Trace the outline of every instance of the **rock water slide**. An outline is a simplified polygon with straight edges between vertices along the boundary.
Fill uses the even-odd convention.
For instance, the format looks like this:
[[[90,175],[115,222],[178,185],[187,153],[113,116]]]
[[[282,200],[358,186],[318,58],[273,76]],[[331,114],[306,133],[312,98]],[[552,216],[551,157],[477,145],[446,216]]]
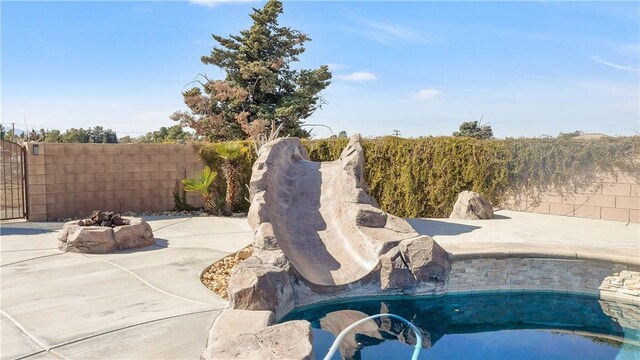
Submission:
[[[432,292],[441,290],[448,274],[449,264],[446,252],[429,237],[417,234],[405,220],[386,213],[379,209],[375,200],[368,194],[364,174],[364,157],[359,135],[354,135],[336,162],[312,162],[298,138],[285,138],[276,140],[263,146],[254,165],[250,186],[251,207],[248,215],[250,224],[255,231],[254,254],[233,272],[229,286],[230,301],[233,309],[274,310],[277,317],[299,304],[316,300],[326,295],[335,296],[366,287],[370,293],[373,287],[379,291],[401,291],[426,283],[430,284]]]

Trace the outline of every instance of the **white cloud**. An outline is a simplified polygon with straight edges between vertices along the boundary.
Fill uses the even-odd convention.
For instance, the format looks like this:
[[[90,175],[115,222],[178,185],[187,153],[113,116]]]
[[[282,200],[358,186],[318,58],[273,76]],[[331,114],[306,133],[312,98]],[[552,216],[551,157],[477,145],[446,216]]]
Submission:
[[[257,0],[189,0],[189,3],[192,4],[212,8],[219,5],[223,4],[234,3],[241,3],[254,2]]]
[[[420,89],[415,95],[415,98],[421,100],[429,100],[433,99],[438,96],[441,95],[441,91],[431,88]]]
[[[616,48],[615,51],[622,54],[627,55],[632,55],[637,57],[640,52],[640,43],[635,43],[633,44],[629,44],[622,46]]]
[[[350,74],[346,74],[336,75],[336,78],[341,80],[350,81],[368,81],[375,80],[377,79],[376,75],[370,72],[354,72]]]
[[[433,45],[439,42],[435,35],[419,30],[402,25],[366,19],[358,16],[346,15],[350,18],[361,25],[361,27],[352,31],[383,45],[395,48],[415,44]]]
[[[592,60],[599,63],[607,66],[610,67],[622,70],[634,72],[640,72],[640,69],[617,64],[604,60],[601,59],[596,56],[592,56]]]
[[[367,21],[365,24],[371,27],[367,33],[370,38],[385,45],[394,45],[398,43],[420,43],[424,44],[433,43],[435,39],[432,35],[404,26],[388,23],[377,22],[371,21]]]
[[[335,71],[347,68],[348,66],[343,64],[337,63],[331,63],[327,65],[330,71]]]

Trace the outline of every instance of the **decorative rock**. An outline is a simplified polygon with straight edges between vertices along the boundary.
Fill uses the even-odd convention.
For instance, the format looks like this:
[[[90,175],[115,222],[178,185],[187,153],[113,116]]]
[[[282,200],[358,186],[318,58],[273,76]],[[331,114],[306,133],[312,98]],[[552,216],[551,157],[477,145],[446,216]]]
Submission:
[[[149,246],[155,244],[155,240],[153,236],[151,226],[142,219],[136,218],[130,220],[130,225],[116,226],[113,231],[115,240],[119,249],[122,250]]]
[[[205,286],[214,292],[222,298],[226,300],[228,299],[228,295],[227,288],[230,275],[232,270],[237,264],[244,260],[240,260],[236,253],[227,256],[212,264],[207,271],[202,274],[201,280]],[[255,250],[252,246],[250,246],[239,251],[239,252],[243,251],[250,254]]]
[[[120,226],[127,225],[127,221],[126,220],[122,218],[120,214],[116,214],[110,219],[112,220],[112,224],[116,226]]]
[[[458,196],[452,212],[449,217],[451,219],[465,219],[469,220],[490,219],[493,217],[493,208],[489,201],[476,192],[468,191],[463,191]]]
[[[267,327],[258,331],[248,332],[237,334],[230,334],[226,337],[219,338],[210,345],[201,356],[201,360],[234,359],[299,359],[310,360],[314,358],[311,342],[311,325],[308,321],[298,320]]]
[[[94,222],[90,219],[67,222],[64,226],[58,238],[59,239],[58,248],[62,251],[68,252],[89,253],[108,253],[117,250],[145,247],[155,243],[153,236],[151,227],[143,219],[133,218],[120,220],[131,225],[116,226],[115,228],[109,227],[80,225]],[[111,219],[102,222],[114,222]]]
[[[293,291],[289,279],[289,274],[283,269],[267,264],[263,264],[255,257],[251,257],[238,265],[233,271],[229,281],[228,289],[230,308],[235,309],[258,310],[267,310],[274,311],[277,318],[283,315],[294,307]]]
[[[381,262],[380,281],[381,289],[385,290],[388,289],[397,289],[411,286],[415,284],[415,279],[410,271],[405,264],[399,249],[396,247],[380,257]]]
[[[359,204],[354,207],[355,213],[355,221],[357,226],[372,227],[377,228],[381,228],[385,227],[387,220],[387,214],[381,210],[371,205],[365,204]]]
[[[403,219],[393,215],[387,213],[387,218],[385,228],[393,231],[399,233],[415,233],[415,231],[407,221]]]
[[[105,227],[85,226],[78,225],[78,221],[73,221],[65,224],[62,231],[59,236],[58,248],[62,251],[80,253],[108,253],[114,251],[117,247],[113,234],[113,229]]]
[[[243,248],[245,249],[242,249],[236,253],[235,258],[238,260],[244,260],[248,258],[252,255],[252,253],[251,249]]]
[[[447,252],[431,238],[427,236],[420,236],[420,237],[401,241],[398,247],[401,253],[402,257],[405,261],[415,279],[422,282],[427,281],[445,281],[449,275],[450,265]]]

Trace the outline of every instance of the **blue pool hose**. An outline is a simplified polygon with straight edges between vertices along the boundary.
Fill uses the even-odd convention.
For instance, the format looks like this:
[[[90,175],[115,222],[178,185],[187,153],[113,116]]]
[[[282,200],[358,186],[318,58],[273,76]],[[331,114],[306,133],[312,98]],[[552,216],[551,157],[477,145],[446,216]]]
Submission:
[[[419,354],[422,347],[422,337],[420,332],[417,327],[407,320],[397,315],[388,313],[386,314],[379,314],[370,316],[355,322],[346,328],[337,336],[327,354],[324,358],[324,360],[330,360],[338,349],[340,343],[347,334],[353,329],[357,326],[369,320],[378,318],[383,317],[389,317],[394,319],[399,320],[405,323],[413,330],[416,335],[416,342],[412,356],[411,360],[417,360]]]

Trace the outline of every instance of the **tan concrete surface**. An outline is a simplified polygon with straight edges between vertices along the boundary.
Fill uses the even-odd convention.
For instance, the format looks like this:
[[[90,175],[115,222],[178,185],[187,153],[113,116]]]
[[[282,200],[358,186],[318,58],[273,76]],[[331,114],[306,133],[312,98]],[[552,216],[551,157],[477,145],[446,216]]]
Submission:
[[[237,219],[206,217],[188,218],[165,218],[147,218],[154,231],[156,245],[136,250],[100,255],[61,253],[55,250],[60,223],[3,222],[0,226],[2,334],[0,353],[2,359],[28,358],[107,359],[197,359],[206,346],[208,331],[219,312],[227,303],[202,285],[199,279],[200,272],[207,266],[232,251],[238,250],[251,242],[253,235],[245,219]]]
[[[17,327],[3,315],[1,316],[0,331],[0,336],[2,339],[2,347],[0,350],[2,359],[11,359],[20,357],[26,354],[31,354],[36,353],[42,350],[40,346],[34,342]]]
[[[208,332],[221,310],[202,312],[138,325],[54,349],[53,351],[69,359],[147,359],[151,360],[166,359],[198,359],[207,343],[207,338],[200,335]]]
[[[636,224],[602,220],[577,218],[501,210],[496,213],[496,218],[489,220],[410,219],[408,220],[417,232],[431,236],[455,258],[490,257],[505,257],[512,256],[599,259],[619,262],[627,264],[640,265],[640,227]]]
[[[126,359],[197,358],[205,347],[209,328],[226,303],[203,287],[198,276],[204,267],[225,254],[243,247],[251,242],[253,234],[244,218],[148,218],[158,242],[156,246],[135,251],[101,255],[64,254],[55,252],[57,233],[62,225],[57,223],[37,223],[3,222],[0,226],[2,335],[0,352],[2,358],[56,359],[60,356],[69,359],[101,358]],[[506,211],[498,211],[496,219],[475,221],[439,219],[409,219],[417,232],[431,236],[455,257],[470,256],[509,256],[516,254],[525,256],[616,259],[636,264],[640,263],[640,228],[635,224]]]

